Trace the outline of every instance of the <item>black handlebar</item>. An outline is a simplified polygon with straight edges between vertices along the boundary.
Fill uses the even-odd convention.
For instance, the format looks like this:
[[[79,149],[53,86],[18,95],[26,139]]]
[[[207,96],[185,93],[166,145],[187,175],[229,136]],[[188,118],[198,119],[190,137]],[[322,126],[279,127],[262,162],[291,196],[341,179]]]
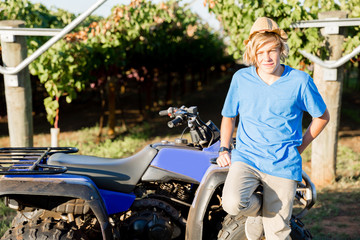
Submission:
[[[183,119],[179,116],[174,119],[168,122],[168,127],[171,128],[175,127],[179,125],[183,122]]]
[[[181,137],[181,139],[186,129],[189,129],[192,141],[191,145],[200,148],[207,147],[211,146],[214,142],[218,140],[220,136],[220,132],[216,126],[210,121],[207,123],[205,123],[200,119],[198,111],[196,106],[192,106],[188,108],[184,106],[179,107],[181,108],[174,107],[170,107],[166,110],[159,111],[159,116],[167,116],[172,119],[167,124],[169,128],[173,128],[182,125],[187,125],[183,131]],[[213,161],[214,165],[217,162]]]

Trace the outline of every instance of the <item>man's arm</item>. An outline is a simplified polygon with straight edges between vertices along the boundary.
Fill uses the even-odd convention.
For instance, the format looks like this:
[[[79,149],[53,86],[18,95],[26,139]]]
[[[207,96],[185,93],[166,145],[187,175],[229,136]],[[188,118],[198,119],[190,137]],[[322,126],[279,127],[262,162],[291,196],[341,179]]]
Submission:
[[[299,153],[301,154],[307,147],[321,132],[325,127],[329,121],[330,120],[330,116],[328,110],[326,109],[324,113],[321,117],[315,118],[313,118],[313,119],[306,131],[303,137],[303,139],[302,143],[298,148]]]
[[[230,148],[232,137],[235,126],[235,118],[222,117],[220,137],[221,141],[221,147],[223,147]],[[217,162],[220,167],[224,167],[230,165],[231,161],[231,156],[229,152],[225,151],[220,153],[218,159],[217,157]]]

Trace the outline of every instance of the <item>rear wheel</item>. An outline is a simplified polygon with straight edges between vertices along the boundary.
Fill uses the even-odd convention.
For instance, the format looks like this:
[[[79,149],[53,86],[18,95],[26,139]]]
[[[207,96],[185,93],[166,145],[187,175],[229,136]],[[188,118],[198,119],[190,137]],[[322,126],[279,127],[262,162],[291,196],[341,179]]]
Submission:
[[[11,227],[12,226],[16,226],[21,223],[25,221],[31,221],[32,219],[36,219],[40,218],[40,217],[44,212],[44,210],[42,209],[36,209],[36,210],[29,212],[17,212],[17,214],[12,221]]]
[[[9,240],[24,239],[29,240],[36,239],[43,240],[41,239],[54,240],[70,240],[74,239],[85,240],[89,239],[81,230],[76,228],[69,224],[61,220],[55,220],[51,218],[47,218],[45,219],[41,219],[26,221],[21,222],[9,229],[4,235],[1,239],[4,240]]]
[[[245,224],[247,217],[240,215],[235,216],[227,215],[224,219],[222,224],[222,228],[219,232],[218,236],[218,240],[246,240],[245,228]],[[290,223],[292,231],[290,235],[292,240],[308,240],[312,239],[310,232],[304,228],[304,224],[298,219],[292,216]]]

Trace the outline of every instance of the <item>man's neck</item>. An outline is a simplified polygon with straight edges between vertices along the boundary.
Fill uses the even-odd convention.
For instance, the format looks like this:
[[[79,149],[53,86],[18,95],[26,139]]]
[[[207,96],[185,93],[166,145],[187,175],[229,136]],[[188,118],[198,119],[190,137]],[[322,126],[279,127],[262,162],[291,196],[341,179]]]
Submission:
[[[281,76],[285,69],[283,65],[280,65],[276,71],[272,73],[267,73],[259,70],[261,69],[257,68],[256,69],[257,73],[262,80],[268,85],[270,85],[277,81]]]

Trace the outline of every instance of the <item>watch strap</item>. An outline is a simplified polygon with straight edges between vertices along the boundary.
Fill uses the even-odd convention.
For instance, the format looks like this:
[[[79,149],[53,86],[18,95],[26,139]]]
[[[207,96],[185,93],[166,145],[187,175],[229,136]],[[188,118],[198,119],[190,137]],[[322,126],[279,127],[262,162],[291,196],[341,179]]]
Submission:
[[[225,147],[220,147],[218,152],[222,152],[226,151],[230,153],[231,150],[229,148]]]

